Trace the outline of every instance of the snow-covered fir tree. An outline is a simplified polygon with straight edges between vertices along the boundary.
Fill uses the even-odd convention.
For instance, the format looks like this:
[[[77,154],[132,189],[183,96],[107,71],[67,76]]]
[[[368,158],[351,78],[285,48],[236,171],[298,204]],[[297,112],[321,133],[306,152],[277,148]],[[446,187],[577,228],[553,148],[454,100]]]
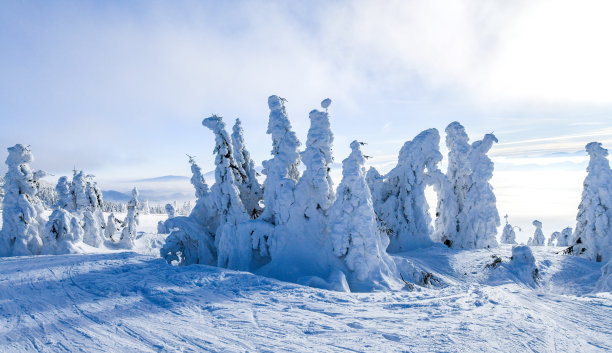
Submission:
[[[2,206],[5,193],[4,192],[4,176],[1,176],[0,174],[0,210],[1,210],[3,206]]]
[[[496,206],[496,199],[489,181],[492,176],[494,166],[487,154],[493,144],[497,142],[497,138],[492,134],[486,134],[482,140],[477,141],[470,145],[468,137],[463,126],[457,122],[453,122],[446,127],[446,143],[449,149],[449,163],[447,175],[455,196],[456,204],[444,203],[437,213],[447,215],[446,218],[452,221],[452,213],[458,212],[455,220],[456,234],[449,225],[444,225],[450,232],[448,238],[443,240],[447,245],[457,248],[485,248],[497,246],[496,233],[500,223],[499,216]],[[450,207],[450,211],[443,208]]]
[[[29,165],[33,160],[33,156],[28,146],[19,144],[8,148],[8,155],[6,162],[8,169],[5,177],[3,207],[3,224],[0,239],[0,256],[39,255],[44,242],[40,234],[44,232],[46,220],[42,217],[43,209],[42,202],[36,197],[36,178]]]
[[[262,163],[264,168],[262,172],[266,177],[264,184],[264,204],[265,208],[260,218],[275,225],[285,224],[289,220],[290,210],[294,200],[294,190],[299,177],[300,156],[298,150],[300,143],[291,127],[284,104],[285,100],[273,94],[268,99],[268,105],[270,110],[267,133],[272,136],[272,158]]]
[[[556,245],[557,246],[561,247],[562,246],[568,246],[570,245],[571,237],[572,239],[573,229],[570,227],[566,227],[566,228],[562,230],[561,235],[558,237]]]
[[[333,162],[332,152],[333,134],[331,130],[328,112],[314,109],[309,113],[310,125],[307,137],[306,148],[301,154],[305,169],[295,188],[294,194],[294,202],[290,203],[289,216],[286,223],[275,224],[273,236],[267,243],[271,247],[270,263],[261,269],[261,273],[288,281],[297,281],[306,276],[329,277],[331,248],[327,238],[327,214],[335,198],[333,183],[329,173]],[[259,224],[251,224],[256,232],[260,235],[265,235],[269,231],[269,227]],[[322,102],[321,106],[329,107],[331,100],[327,99]],[[261,237],[256,237],[254,241],[261,242]]]
[[[111,212],[108,216],[107,218],[106,225],[104,232],[105,238],[110,241],[115,242],[115,235],[119,229],[117,225],[119,222],[114,213]]]
[[[535,227],[536,228],[533,236],[528,239],[527,245],[530,246],[544,246],[546,242],[545,237],[542,230],[542,224],[539,220],[534,220],[532,223]]]
[[[393,281],[399,277],[396,266],[385,250],[389,243],[389,239],[386,235],[379,232],[371,198],[370,191],[365,178],[364,161],[359,142],[353,141],[351,145],[352,152],[343,162],[343,178],[337,190],[337,197],[329,212],[329,221],[330,237],[334,254],[342,260],[347,270],[346,277],[351,290],[359,291],[393,287]]]
[[[257,179],[257,173],[255,169],[255,165],[248,151],[245,146],[244,139],[244,133],[242,128],[240,119],[236,119],[232,132],[231,139],[234,153],[233,155],[242,178],[239,181],[238,187],[240,192],[240,196],[247,212],[251,218],[257,218],[263,210],[260,204],[263,198],[263,190]]]
[[[74,172],[72,181],[70,185],[70,191],[73,196],[74,204],[70,206],[72,206],[70,211],[82,212],[91,205],[91,201],[89,198],[87,191],[87,184],[86,177],[82,171],[74,171]]]
[[[214,234],[219,222],[214,202],[212,202],[209,189],[203,176],[201,169],[192,156],[188,156],[192,174],[191,182],[195,190],[196,204],[188,217],[182,216],[170,218],[164,222],[165,229],[172,229],[172,231],[166,239],[164,246],[160,250],[160,254],[167,262],[182,265],[198,264],[213,265],[217,265],[217,261],[216,250],[214,242]]]
[[[138,196],[139,194],[135,186],[132,191],[132,199],[128,202],[127,209],[127,213],[126,218],[124,222],[124,227],[122,230],[121,237],[119,240],[119,246],[123,248],[130,249],[134,248],[134,240],[136,239],[137,231],[137,227],[139,223],[139,205]]]
[[[505,244],[517,244],[516,239],[516,235],[514,231],[514,226],[510,225],[508,221],[508,216],[507,214],[504,218],[506,223],[503,229],[502,235],[501,236],[500,243]]]
[[[165,211],[168,216],[168,219],[174,218],[176,215],[176,210],[174,206],[169,203],[165,205]],[[161,234],[167,234],[169,233],[169,229],[167,229],[165,225],[165,221],[159,221],[158,224],[158,233]]]
[[[382,191],[377,197],[377,201],[374,205],[375,212],[385,225],[391,230],[388,252],[400,252],[427,245],[431,243],[431,236],[433,232],[427,201],[425,197],[425,188],[428,182],[427,171],[438,171],[437,164],[443,159],[439,149],[440,138],[437,129],[429,129],[422,132],[411,141],[406,142],[399,153],[398,164],[385,176]]]
[[[561,232],[553,232],[550,237],[549,237],[547,242],[547,246],[557,246],[558,241],[561,236]]]
[[[576,227],[572,239],[570,252],[575,255],[581,256],[597,262],[608,262],[612,257],[612,172],[608,158],[608,150],[602,147],[601,143],[591,142],[585,146],[590,159],[587,169],[587,175],[584,181],[581,200],[578,210]]]
[[[76,218],[70,213],[64,209],[59,207],[56,207],[46,224],[44,236],[43,238],[44,242],[42,253],[47,254],[71,254],[78,253],[79,251],[75,244],[83,241],[83,233],[78,230],[74,230],[73,227],[81,228],[81,227]]]
[[[468,178],[469,182],[462,209],[461,208],[458,217],[460,225],[458,240],[459,244],[455,241],[455,246],[463,248],[489,248],[497,246],[497,228],[500,224],[499,214],[496,205],[496,198],[493,192],[492,186],[489,182],[493,175],[494,164],[487,155],[494,143],[498,142],[497,138],[492,134],[486,134],[483,139],[475,142],[471,145],[469,157],[469,163],[471,172]]]
[[[242,177],[233,158],[233,152],[230,140],[221,117],[215,115],[203,120],[202,124],[211,130],[215,135],[215,146],[214,151],[216,155],[215,162],[215,183],[211,189],[210,198],[215,205],[219,216],[219,225],[215,232],[215,244],[217,248],[218,266],[235,268],[231,261],[237,261],[236,257],[241,257],[235,254],[245,247],[250,250],[250,243],[244,244],[239,242],[240,238],[236,237],[236,232],[238,224],[250,218],[240,198],[240,192],[237,186],[237,179]]]
[[[69,210],[73,210],[75,202],[72,196],[71,189],[71,184],[66,176],[61,176],[58,180],[56,187],[56,191],[58,196],[58,198],[56,206],[62,209]]]

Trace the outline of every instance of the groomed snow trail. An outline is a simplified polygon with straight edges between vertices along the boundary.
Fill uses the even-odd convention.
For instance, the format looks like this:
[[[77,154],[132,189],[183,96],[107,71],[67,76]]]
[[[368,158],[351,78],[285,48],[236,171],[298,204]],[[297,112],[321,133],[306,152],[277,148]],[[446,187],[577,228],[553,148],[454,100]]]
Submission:
[[[414,292],[338,293],[281,282],[251,274],[198,265],[179,267],[168,266],[161,258],[129,252],[101,254],[0,258],[0,352],[62,351],[105,352],[160,352],[193,351],[244,352],[315,351],[320,352],[370,351],[387,352],[403,351],[416,352],[442,351],[447,352],[490,351],[583,352],[612,350],[612,296],[608,293],[588,295],[596,280],[599,265],[579,258],[557,255],[551,247],[533,250],[541,273],[541,284],[534,287],[517,279],[503,266],[494,270],[484,269],[493,254],[500,255],[505,263],[510,255],[510,246],[494,250],[453,251],[440,246],[405,254],[419,264],[434,272],[449,285],[441,289],[422,288]]]

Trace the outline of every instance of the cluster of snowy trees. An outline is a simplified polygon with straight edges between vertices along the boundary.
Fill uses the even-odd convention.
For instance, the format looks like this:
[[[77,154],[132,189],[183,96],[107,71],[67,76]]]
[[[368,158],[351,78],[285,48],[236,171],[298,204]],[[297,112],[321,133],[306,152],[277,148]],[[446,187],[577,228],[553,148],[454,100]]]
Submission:
[[[456,122],[448,125],[446,142],[449,149],[449,170],[445,174],[437,167],[442,158],[439,148],[440,136],[436,129],[425,130],[404,145],[400,152],[397,166],[384,176],[372,168],[366,174],[360,142],[351,142],[351,153],[342,163],[342,180],[336,191],[330,176],[333,140],[328,111],[331,100],[325,99],[319,108],[309,112],[310,124],[304,151],[300,151],[301,144],[291,126],[283,98],[272,96],[267,100],[270,111],[267,133],[272,137],[271,158],[263,162],[264,184],[260,185],[250,156],[245,146],[241,124],[237,118],[230,136],[222,118],[215,115],[202,122],[215,135],[215,183],[209,188],[197,163],[191,158],[192,181],[196,194],[196,205],[189,216],[168,218],[158,229],[171,231],[160,254],[170,262],[184,265],[199,263],[255,272],[285,280],[333,289],[358,291],[403,286],[402,278],[421,284],[427,275],[404,258],[391,257],[389,253],[400,252],[428,245],[437,240],[455,248],[484,248],[497,246],[496,229],[500,222],[490,181],[494,166],[486,154],[497,140],[491,133],[471,144],[463,126]],[[439,195],[435,222],[433,227],[424,191],[431,184]]]
[[[53,193],[47,192],[41,193],[40,180],[46,174],[40,171],[32,172],[30,165],[34,158],[28,147],[18,144],[8,149],[9,154],[6,161],[8,170],[5,176],[3,207],[3,225],[0,234],[0,256],[79,253],[81,244],[97,247],[104,245],[130,248],[136,233],[134,226],[137,222],[137,213],[128,211],[128,216],[124,222],[120,222],[112,215],[106,221],[102,212],[102,193],[91,175],[86,175],[81,171],[75,171],[71,181],[66,177],[60,177]],[[54,195],[55,201],[51,215],[46,219],[40,194]],[[136,193],[130,205],[137,204]],[[120,234],[115,234],[119,228],[124,228]]]

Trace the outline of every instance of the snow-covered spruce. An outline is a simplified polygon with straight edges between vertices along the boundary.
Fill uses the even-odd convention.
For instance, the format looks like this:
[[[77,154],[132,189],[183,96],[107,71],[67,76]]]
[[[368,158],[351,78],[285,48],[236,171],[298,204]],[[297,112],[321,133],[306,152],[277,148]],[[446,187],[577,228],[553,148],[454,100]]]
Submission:
[[[264,204],[265,208],[260,218],[275,225],[281,225],[288,221],[291,207],[294,202],[294,193],[296,184],[299,178],[299,172],[300,156],[298,150],[300,143],[291,127],[284,104],[285,100],[273,94],[268,99],[268,105],[270,110],[267,133],[271,135],[272,141],[271,159],[262,162],[264,168],[262,172],[266,177],[264,184]]]
[[[396,287],[399,275],[395,264],[385,250],[389,242],[388,237],[378,231],[376,219],[371,199],[370,191],[365,179],[364,161],[359,142],[353,141],[351,145],[352,152],[343,162],[343,178],[337,190],[337,197],[329,212],[330,239],[332,243],[334,254],[342,260],[347,270],[346,275],[351,291],[367,291],[375,289],[387,289]],[[361,221],[355,223],[356,219]]]
[[[37,198],[35,185],[36,179],[30,168],[29,163],[33,162],[33,155],[27,146],[19,144],[8,148],[8,156],[6,160],[8,170],[5,176],[4,190],[5,194],[3,201],[3,224],[0,239],[0,256],[39,255],[44,242],[40,235],[44,232],[46,220],[42,217],[43,209],[41,201]]]
[[[547,242],[547,246],[557,246],[558,241],[561,236],[561,232],[553,232],[549,238]]]
[[[135,246],[134,241],[137,235],[137,227],[139,223],[139,209],[138,192],[135,186],[132,191],[132,196],[131,200],[127,203],[127,214],[118,244],[119,247],[126,249],[131,249]]]
[[[115,239],[115,235],[119,229],[117,225],[117,224],[121,222],[116,218],[114,213],[110,213],[107,218],[106,225],[104,232],[106,239],[110,241],[115,242],[119,239]]]
[[[411,141],[406,142],[399,153],[398,164],[385,176],[382,191],[377,197],[377,201],[374,205],[375,212],[385,225],[391,230],[389,252],[396,253],[431,244],[431,235],[434,231],[431,227],[431,218],[429,214],[429,207],[424,193],[427,183],[426,170],[436,174],[438,170],[437,165],[443,157],[439,151],[439,135],[437,129],[429,129],[420,133]]]
[[[258,217],[263,210],[260,204],[263,198],[263,190],[257,179],[257,174],[254,163],[248,151],[245,146],[244,139],[244,135],[240,119],[236,119],[232,132],[231,138],[233,149],[233,155],[237,166],[243,178],[238,185],[241,199],[249,216],[254,219]]]
[[[602,274],[601,277],[596,284],[595,292],[612,292],[612,259],[603,266],[601,270]]]
[[[45,228],[44,243],[42,250],[42,254],[52,254],[56,255],[63,254],[72,254],[80,252],[76,246],[76,244],[83,241],[83,233],[77,219],[69,212],[62,208],[58,207],[53,212],[49,218]],[[79,228],[74,230],[73,227]]]
[[[468,187],[463,204],[463,208],[459,212],[458,219],[460,224],[458,240],[460,244],[454,243],[455,247],[468,248],[491,248],[497,246],[497,228],[500,224],[499,214],[496,205],[496,198],[489,180],[493,177],[494,164],[487,155],[494,143],[498,142],[497,138],[492,134],[486,134],[483,139],[475,142],[471,145],[469,157],[470,172]]]
[[[566,228],[562,230],[561,235],[558,237],[556,245],[557,246],[561,247],[562,246],[569,246],[573,232],[573,229],[570,227],[566,227]]]
[[[174,218],[176,215],[176,210],[174,206],[169,203],[165,205],[165,209],[167,216],[168,214],[168,219]],[[158,224],[158,233],[161,234],[167,234],[171,231],[165,227],[165,221],[159,221]]]
[[[303,283],[312,281],[313,277],[318,277],[317,281],[330,276],[329,267],[338,267],[330,264],[331,246],[327,240],[327,213],[334,201],[335,196],[332,179],[329,173],[333,162],[332,153],[333,136],[327,111],[312,110],[309,115],[311,124],[308,132],[305,151],[301,154],[305,167],[303,174],[296,186],[294,194],[295,200],[290,206],[288,222],[275,225],[273,237],[267,242],[272,250],[270,262],[258,272],[263,274],[284,280]],[[328,107],[331,102],[328,98],[322,102],[322,106]],[[256,242],[261,243],[262,239],[257,237]],[[336,287],[332,285],[323,287]],[[333,262],[339,262],[335,258]]]
[[[534,235],[528,239],[527,245],[530,246],[544,246],[546,241],[542,229],[542,224],[539,220],[534,220],[532,223],[536,228],[534,232]]]
[[[215,184],[211,187],[210,197],[216,208],[219,216],[219,225],[215,231],[215,244],[217,248],[217,263],[219,267],[242,269],[246,266],[245,263],[251,252],[251,242],[242,238],[237,238],[236,233],[238,224],[250,218],[240,198],[240,192],[237,187],[239,178],[242,178],[234,159],[230,140],[221,117],[215,115],[203,120],[202,124],[215,134]]]
[[[508,215],[506,215],[505,218],[506,223],[503,229],[502,235],[501,236],[500,243],[505,244],[517,244],[516,239],[516,235],[514,231],[514,226],[510,225],[508,221]]]
[[[591,142],[585,146],[590,159],[587,169],[587,176],[584,181],[581,201],[578,210],[576,227],[572,239],[570,252],[575,255],[581,256],[597,262],[608,262],[612,257],[612,173],[608,158],[608,150],[603,148],[599,142]]]
[[[5,193],[4,192],[4,176],[0,175],[0,210],[1,210],[3,206],[2,206]]]
[[[449,149],[449,163],[447,175],[456,199],[441,204],[438,213],[445,215],[445,219],[455,224],[456,233],[449,224],[440,224],[451,233],[445,238],[440,239],[447,245],[456,248],[488,248],[497,246],[496,233],[500,223],[499,216],[496,206],[496,199],[489,181],[492,177],[494,166],[487,154],[493,144],[499,140],[492,134],[486,134],[482,140],[477,141],[470,145],[468,137],[463,126],[457,122],[453,122],[446,127],[446,143]],[[453,222],[452,213],[457,212],[456,218]],[[444,209],[450,206],[450,210]]]
[[[168,219],[164,223],[165,228],[172,230],[160,251],[160,256],[170,263],[181,265],[201,264],[210,265],[217,265],[217,258],[213,235],[211,229],[215,230],[218,224],[218,217],[216,211],[214,202],[211,201],[210,192],[199,166],[196,162],[193,157],[189,156],[189,162],[191,167],[192,175],[191,182],[195,190],[196,204],[191,213],[188,217],[181,216]]]
[[[71,183],[66,176],[61,176],[58,180],[56,187],[56,191],[58,196],[58,200],[56,206],[62,209],[70,210],[74,209],[74,200],[72,196],[71,189]]]
[[[536,265],[535,258],[529,246],[521,245],[513,246],[511,260],[507,268],[511,272],[517,277],[517,279],[530,286],[536,285],[539,279],[539,271]]]

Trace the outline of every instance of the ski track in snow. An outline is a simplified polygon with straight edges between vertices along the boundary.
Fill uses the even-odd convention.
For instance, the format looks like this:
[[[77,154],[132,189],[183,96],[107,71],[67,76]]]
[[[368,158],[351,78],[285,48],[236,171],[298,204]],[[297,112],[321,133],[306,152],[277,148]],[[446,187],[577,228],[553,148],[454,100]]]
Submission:
[[[63,352],[181,352],[185,351],[262,352],[297,351],[340,352],[386,351],[429,352],[501,351],[572,352],[610,351],[612,347],[612,296],[608,293],[591,295],[600,265],[582,259],[554,254],[555,248],[532,248],[541,272],[541,284],[534,287],[522,282],[503,266],[494,270],[483,270],[493,254],[501,255],[505,264],[511,254],[509,245],[493,250],[457,251],[436,246],[404,254],[418,265],[439,275],[448,285],[440,289],[421,288],[412,292],[341,293],[300,286],[246,273],[199,265],[172,267],[158,257],[128,252],[76,255],[0,258],[0,352]]]

